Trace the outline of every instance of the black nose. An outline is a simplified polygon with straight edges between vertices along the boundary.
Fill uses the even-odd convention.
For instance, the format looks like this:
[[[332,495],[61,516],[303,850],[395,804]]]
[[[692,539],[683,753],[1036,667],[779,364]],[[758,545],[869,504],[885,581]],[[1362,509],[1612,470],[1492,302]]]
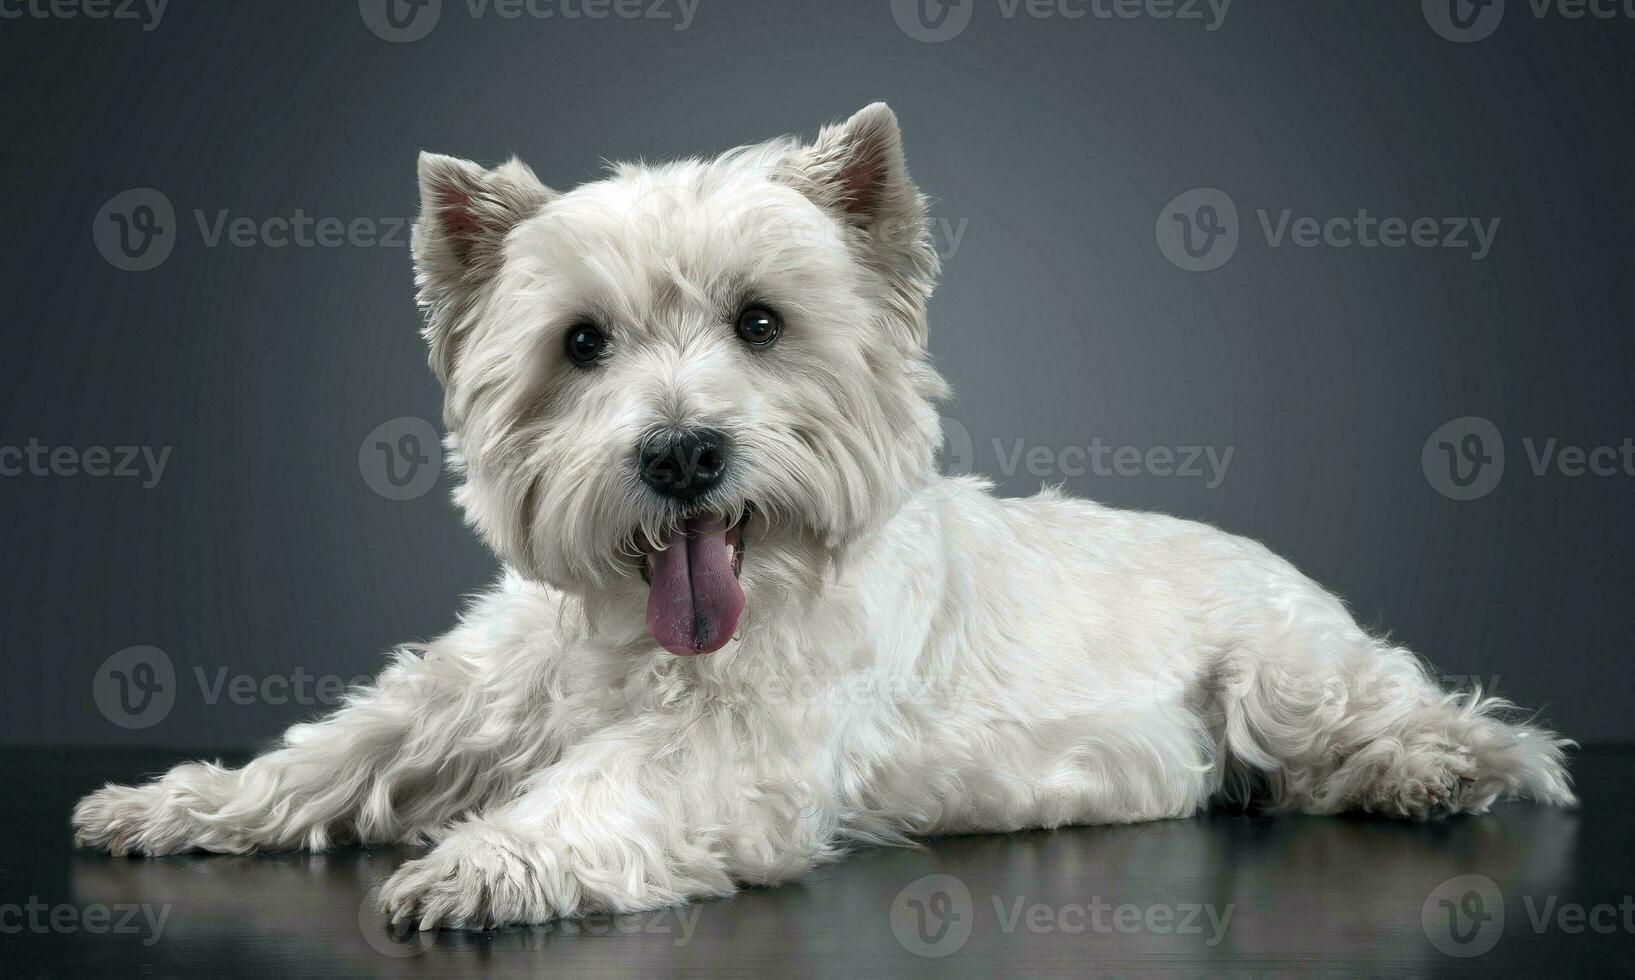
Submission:
[[[727,438],[723,433],[712,429],[695,429],[649,438],[643,443],[640,454],[640,474],[644,483],[659,494],[685,502],[695,501],[717,487],[725,476],[729,456]]]

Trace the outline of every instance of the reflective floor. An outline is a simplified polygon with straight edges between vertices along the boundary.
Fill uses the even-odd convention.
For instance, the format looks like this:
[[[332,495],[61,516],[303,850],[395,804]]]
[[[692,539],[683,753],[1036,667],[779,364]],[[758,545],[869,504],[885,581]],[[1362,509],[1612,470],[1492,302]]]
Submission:
[[[937,840],[921,851],[871,849],[794,884],[661,913],[469,934],[389,936],[369,904],[371,887],[414,852],[407,849],[347,850],[332,854],[120,860],[73,851],[65,823],[72,801],[88,789],[180,760],[171,754],[5,750],[0,756],[5,829],[0,841],[0,976],[493,975],[629,975],[635,973],[817,976],[928,975],[1246,975],[1635,974],[1635,858],[1630,813],[1635,801],[1635,752],[1586,752],[1574,766],[1585,806],[1570,812],[1510,805],[1492,815],[1419,826],[1364,819],[1274,818],[1228,814],[1150,825]]]

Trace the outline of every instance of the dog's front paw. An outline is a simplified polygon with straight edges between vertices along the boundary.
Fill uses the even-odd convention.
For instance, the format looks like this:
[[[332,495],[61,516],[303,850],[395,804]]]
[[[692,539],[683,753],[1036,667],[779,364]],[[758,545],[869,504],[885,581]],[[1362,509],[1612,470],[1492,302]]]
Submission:
[[[71,819],[76,845],[104,850],[118,857],[136,853],[155,857],[194,849],[220,853],[248,853],[269,839],[254,820],[239,814],[233,819],[223,819],[223,807],[239,787],[232,773],[207,763],[179,765],[159,779],[137,786],[109,785],[84,797],[76,806]],[[250,810],[255,817],[264,811]]]
[[[189,813],[175,806],[164,787],[159,782],[140,786],[109,785],[82,798],[74,809],[71,819],[76,845],[105,851],[115,856],[134,854],[160,855],[173,853],[190,848],[195,821]]]
[[[428,855],[399,867],[382,888],[378,904],[394,926],[413,925],[424,931],[440,927],[471,929],[544,922],[570,911],[547,899],[544,877],[551,863],[514,833],[475,820],[460,826]]]

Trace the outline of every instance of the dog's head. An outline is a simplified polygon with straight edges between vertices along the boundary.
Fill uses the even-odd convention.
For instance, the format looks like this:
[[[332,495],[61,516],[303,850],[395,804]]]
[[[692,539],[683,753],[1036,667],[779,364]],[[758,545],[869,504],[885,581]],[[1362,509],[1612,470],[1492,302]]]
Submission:
[[[895,116],[877,103],[804,145],[793,138],[733,151],[713,160],[615,167],[609,177],[563,193],[549,189],[516,160],[491,170],[448,157],[424,155],[420,162],[422,213],[415,230],[414,253],[432,365],[446,388],[445,419],[455,467],[464,477],[455,499],[499,556],[524,574],[584,599],[593,627],[645,632],[673,654],[707,653],[730,643],[746,607],[782,603],[823,586],[824,572],[842,550],[877,526],[933,475],[942,382],[927,360],[925,306],[939,270],[921,197],[906,173]]]

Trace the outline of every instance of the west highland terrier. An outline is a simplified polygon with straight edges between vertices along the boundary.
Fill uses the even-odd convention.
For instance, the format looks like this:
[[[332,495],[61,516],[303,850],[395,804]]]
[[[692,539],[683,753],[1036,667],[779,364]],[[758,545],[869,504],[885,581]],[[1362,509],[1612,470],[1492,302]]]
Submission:
[[[1109,509],[1052,493],[998,500],[981,480],[938,475],[939,400],[948,393],[928,354],[927,303],[939,273],[922,196],[908,177],[894,113],[876,103],[807,144],[786,138],[705,160],[615,167],[608,178],[558,193],[516,160],[492,170],[446,156],[422,155],[414,258],[431,364],[444,387],[447,446],[462,481],[454,497],[508,571],[447,636],[396,652],[388,669],[331,717],[290,728],[279,747],[239,769],[188,763],[141,787],[109,786],[83,799],[72,816],[78,842],[117,854],[326,848],[333,843],[434,842],[383,885],[382,909],[397,924],[470,928],[663,906],[791,879],[861,843],[904,843],[924,835],[1186,818],[1220,797],[1255,798],[1268,809],[1323,814],[1360,810],[1414,819],[1485,810],[1500,796],[1572,804],[1562,737],[1514,719],[1508,703],[1439,686],[1412,652],[1364,632],[1339,600],[1262,546],[1195,522]]]

